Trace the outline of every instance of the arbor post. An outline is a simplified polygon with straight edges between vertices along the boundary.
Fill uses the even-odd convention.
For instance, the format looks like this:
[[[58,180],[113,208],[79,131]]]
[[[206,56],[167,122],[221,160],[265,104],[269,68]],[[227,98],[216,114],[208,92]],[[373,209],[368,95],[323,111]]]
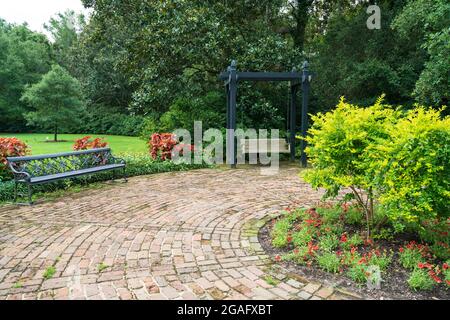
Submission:
[[[289,118],[290,122],[289,129],[290,135],[289,139],[290,147],[290,157],[291,161],[295,161],[296,149],[295,145],[296,145],[296,107],[297,89],[298,83],[296,80],[295,82],[291,82],[291,90],[290,92],[291,96],[290,113]],[[296,72],[295,68],[292,72]]]
[[[302,85],[302,104],[301,127],[302,138],[301,145],[301,161],[302,167],[307,168],[307,157],[305,152],[306,144],[305,137],[306,139],[308,128],[308,111],[309,95],[311,76],[308,67],[310,66],[306,60],[303,64]]]
[[[237,161],[236,152],[236,139],[235,135],[236,125],[236,109],[237,101],[236,103],[237,93],[237,81],[236,62],[237,61],[233,60],[229,69],[229,82],[228,86],[229,88],[228,93],[229,91],[227,102],[228,100],[227,130],[227,147],[226,145],[227,153],[227,164],[229,164],[231,168],[236,168]]]

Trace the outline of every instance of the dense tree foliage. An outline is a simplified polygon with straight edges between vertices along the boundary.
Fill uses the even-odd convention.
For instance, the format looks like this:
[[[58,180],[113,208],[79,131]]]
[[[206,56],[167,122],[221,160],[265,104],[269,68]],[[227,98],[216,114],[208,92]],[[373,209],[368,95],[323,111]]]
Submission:
[[[235,58],[240,70],[263,71],[285,71],[300,67],[305,59],[310,60],[312,69],[316,74],[312,89],[311,112],[331,110],[343,95],[350,102],[367,106],[373,104],[378,96],[385,94],[387,103],[409,106],[416,102],[437,107],[448,103],[450,63],[448,18],[450,14],[450,5],[444,0],[377,0],[381,10],[381,30],[369,30],[366,25],[369,15],[365,10],[374,1],[342,0],[294,0],[228,1],[185,0],[141,1],[83,0],[84,5],[92,10],[92,15],[87,19],[69,11],[52,18],[46,26],[52,38],[50,43],[43,35],[31,32],[26,26],[15,26],[0,22],[0,110],[4,115],[0,121],[0,131],[25,130],[27,107],[20,101],[25,85],[38,82],[54,62],[61,65],[80,81],[86,100],[86,110],[79,131],[136,135],[143,129],[155,128],[170,130],[170,125],[190,126],[191,114],[198,106],[208,110],[193,115],[204,116],[209,125],[224,126],[225,102],[222,84],[217,76]],[[285,129],[288,88],[285,83],[241,84],[239,93],[238,124],[242,127]],[[210,101],[211,96],[217,99],[206,108],[204,102]]]
[[[84,28],[86,23],[83,15],[77,15],[73,10],[69,10],[63,13],[59,13],[56,17],[52,17],[48,23],[44,25],[45,29],[50,33],[53,41],[53,54],[57,63],[66,68],[75,67],[75,63],[72,59],[73,54],[72,50],[75,44],[77,43],[79,34]]]
[[[40,78],[44,74],[50,69],[51,63],[51,48],[47,38],[43,35],[31,32],[26,26],[13,26],[0,19],[0,125],[1,131],[14,131],[24,129],[24,122],[23,113],[27,111],[26,105],[20,101],[25,85],[36,83]]]

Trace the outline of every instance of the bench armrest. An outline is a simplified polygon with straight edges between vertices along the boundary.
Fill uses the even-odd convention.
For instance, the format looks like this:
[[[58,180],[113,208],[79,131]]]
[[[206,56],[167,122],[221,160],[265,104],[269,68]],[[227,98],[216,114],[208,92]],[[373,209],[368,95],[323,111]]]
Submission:
[[[29,183],[31,176],[28,172],[22,171],[17,171],[12,164],[12,162],[8,161],[8,165],[12,172],[16,181],[23,180],[28,181]]]

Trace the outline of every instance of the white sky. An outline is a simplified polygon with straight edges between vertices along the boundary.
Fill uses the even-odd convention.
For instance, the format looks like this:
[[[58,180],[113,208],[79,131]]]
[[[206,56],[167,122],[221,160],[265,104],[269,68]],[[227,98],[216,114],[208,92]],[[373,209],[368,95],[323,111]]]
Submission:
[[[86,14],[88,12],[82,5],[81,0],[0,0],[0,17],[10,23],[22,24],[23,22],[27,22],[31,30],[35,31],[44,32],[43,24],[49,21],[51,17],[60,12],[63,12],[69,9],[73,10],[78,13],[82,13]]]

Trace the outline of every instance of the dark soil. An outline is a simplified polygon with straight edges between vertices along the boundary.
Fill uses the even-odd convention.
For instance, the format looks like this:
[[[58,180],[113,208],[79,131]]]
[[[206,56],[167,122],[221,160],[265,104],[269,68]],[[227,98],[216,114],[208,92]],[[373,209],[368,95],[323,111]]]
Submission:
[[[329,286],[339,287],[357,294],[368,299],[403,300],[450,300],[450,289],[446,289],[440,286],[430,291],[414,291],[408,285],[407,281],[410,272],[404,269],[400,264],[398,258],[398,248],[406,242],[404,241],[416,240],[413,234],[404,234],[391,241],[381,240],[377,240],[376,245],[381,249],[391,249],[395,252],[392,261],[388,269],[382,276],[383,280],[381,290],[370,290],[364,285],[359,285],[343,274],[333,274],[320,270],[316,265],[308,266],[303,266],[290,262],[281,262],[279,263],[291,272],[304,277],[310,280],[314,280]],[[272,247],[270,234],[272,226],[272,221],[270,221],[259,231],[258,238],[262,246],[269,256],[274,257],[279,254],[281,255],[291,251],[288,249],[280,249]]]

